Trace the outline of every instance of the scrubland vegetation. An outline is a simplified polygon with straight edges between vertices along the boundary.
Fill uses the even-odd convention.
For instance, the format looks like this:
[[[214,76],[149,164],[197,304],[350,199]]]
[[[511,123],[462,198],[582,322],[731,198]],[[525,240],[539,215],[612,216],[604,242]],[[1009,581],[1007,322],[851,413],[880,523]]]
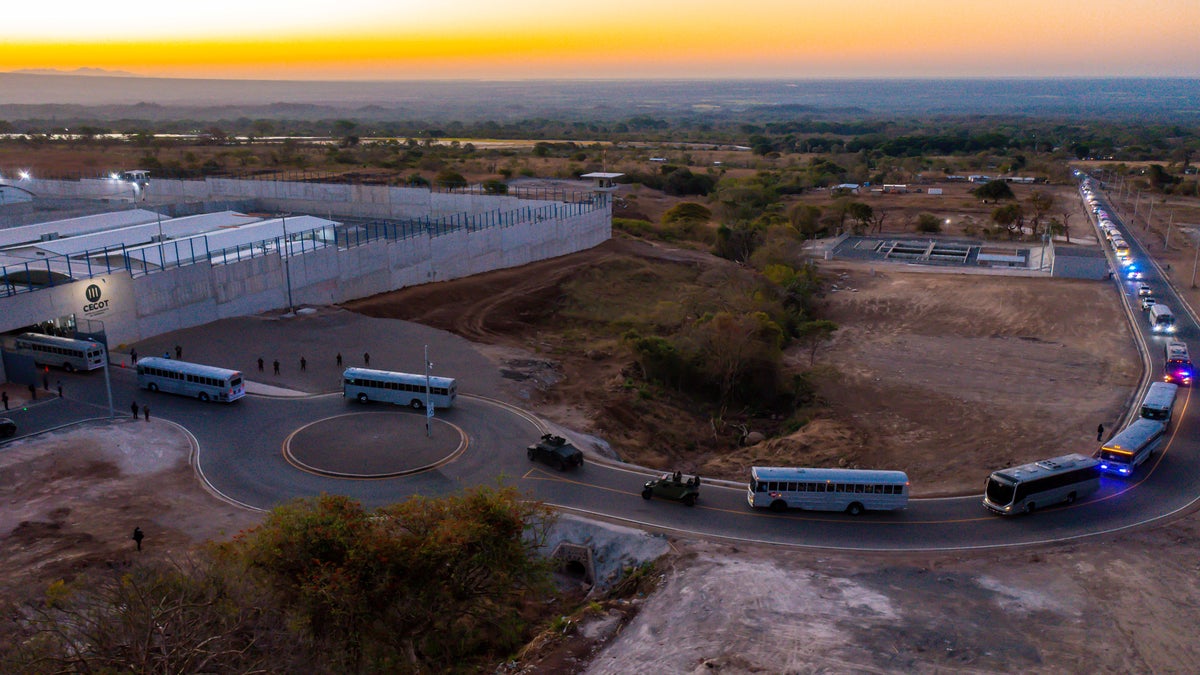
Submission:
[[[547,562],[533,553],[552,518],[545,506],[524,500],[511,489],[475,489],[458,496],[436,499],[417,498],[370,512],[347,498],[329,496],[297,501],[275,508],[260,526],[224,543],[210,544],[186,560],[131,565],[53,583],[43,597],[5,610],[8,620],[0,631],[0,670],[6,673],[114,672],[292,672],[297,673],[472,672],[513,652],[548,622],[546,598],[554,595]]]

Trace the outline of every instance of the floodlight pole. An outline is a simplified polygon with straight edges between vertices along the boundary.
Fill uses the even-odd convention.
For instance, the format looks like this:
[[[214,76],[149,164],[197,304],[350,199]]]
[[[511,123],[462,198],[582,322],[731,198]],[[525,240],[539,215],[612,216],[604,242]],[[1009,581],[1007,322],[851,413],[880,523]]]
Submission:
[[[290,247],[286,227],[286,214],[280,214],[283,232],[283,246],[281,253],[285,266],[285,275],[288,295],[289,311],[291,315],[295,314],[290,273]]]
[[[1200,259],[1200,238],[1196,238],[1195,242],[1196,252],[1194,257],[1193,272],[1191,280],[1191,288],[1196,289],[1197,263]]]
[[[428,355],[428,345],[424,345],[424,356],[426,383],[426,429],[427,437],[431,437],[431,424],[434,414],[434,409],[431,397],[431,377],[430,372],[432,365],[429,360]]]
[[[1164,249],[1169,250],[1170,248],[1170,235],[1173,222],[1173,210],[1169,216],[1168,225],[1165,238]]]

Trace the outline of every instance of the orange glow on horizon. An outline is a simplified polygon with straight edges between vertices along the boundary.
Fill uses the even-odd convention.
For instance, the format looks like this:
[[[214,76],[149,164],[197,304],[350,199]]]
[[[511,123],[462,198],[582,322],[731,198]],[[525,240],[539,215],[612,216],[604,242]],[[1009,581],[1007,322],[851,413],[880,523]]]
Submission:
[[[712,0],[663,0],[641,8],[630,0],[614,0],[582,18],[583,10],[541,0],[503,7],[462,0],[462,5],[435,16],[431,10],[414,10],[414,19],[404,22],[386,13],[377,21],[359,17],[360,29],[291,28],[276,39],[261,39],[237,33],[137,40],[128,37],[73,39],[7,37],[0,41],[0,70],[100,68],[151,76],[262,79],[367,79],[599,77],[906,77],[1104,75],[1198,76],[1200,68],[1191,43],[1200,30],[1200,7],[1192,0],[1167,0],[1133,9],[1120,0],[1044,2],[1013,0],[998,7],[934,0],[898,4],[872,0],[837,7],[803,0],[765,0],[732,10]],[[470,8],[479,9],[472,22]]]

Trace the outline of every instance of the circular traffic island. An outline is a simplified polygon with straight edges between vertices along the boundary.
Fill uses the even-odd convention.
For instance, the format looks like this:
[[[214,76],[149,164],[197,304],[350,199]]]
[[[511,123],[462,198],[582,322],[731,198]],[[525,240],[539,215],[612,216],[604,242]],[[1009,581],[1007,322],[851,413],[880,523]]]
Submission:
[[[426,416],[402,412],[367,412],[341,415],[310,423],[290,434],[284,442],[284,454],[289,463],[305,471],[327,476],[351,479],[373,479],[398,477],[433,469],[454,459],[466,448],[467,440],[462,430],[452,424],[435,418],[431,421],[430,432],[427,436]]]

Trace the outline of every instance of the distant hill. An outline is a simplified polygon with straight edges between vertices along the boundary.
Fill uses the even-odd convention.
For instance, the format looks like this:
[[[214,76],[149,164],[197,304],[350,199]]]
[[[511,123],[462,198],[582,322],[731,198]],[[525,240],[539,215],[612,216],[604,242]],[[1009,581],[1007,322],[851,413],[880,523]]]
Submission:
[[[131,77],[140,77],[139,75],[126,71],[120,71],[95,68],[82,67],[73,70],[67,71],[52,68],[48,69],[21,69],[8,72],[19,74],[48,75],[72,75],[96,77],[112,76]]]
[[[88,70],[88,74],[0,73],[0,120],[83,116],[100,121],[122,119],[185,119],[202,121],[244,116],[270,119],[350,116],[363,120],[510,121],[534,118],[569,120],[623,120],[649,115],[698,120],[736,117],[749,110],[772,119],[958,115],[1032,116],[1072,119],[1132,119],[1189,123],[1200,120],[1200,80],[1132,78],[1100,79],[657,80],[374,81],[352,82],[177,79],[116,75]]]

